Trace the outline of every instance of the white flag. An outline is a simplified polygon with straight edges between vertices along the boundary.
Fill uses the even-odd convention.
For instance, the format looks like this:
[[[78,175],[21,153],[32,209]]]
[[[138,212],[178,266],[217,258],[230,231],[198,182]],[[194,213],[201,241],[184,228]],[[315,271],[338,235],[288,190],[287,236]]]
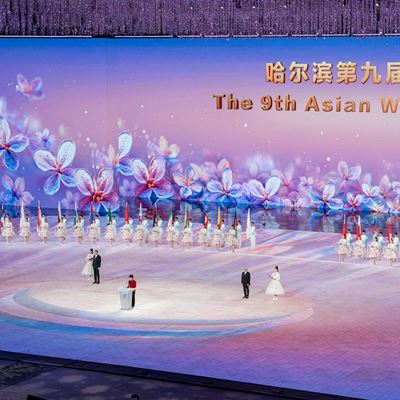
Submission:
[[[250,209],[249,207],[248,211],[247,218],[246,235],[247,239],[250,239],[251,235],[251,230],[252,232],[251,226]]]
[[[20,218],[20,231],[22,228],[22,226],[25,220],[24,203],[25,202],[21,201],[21,205]]]

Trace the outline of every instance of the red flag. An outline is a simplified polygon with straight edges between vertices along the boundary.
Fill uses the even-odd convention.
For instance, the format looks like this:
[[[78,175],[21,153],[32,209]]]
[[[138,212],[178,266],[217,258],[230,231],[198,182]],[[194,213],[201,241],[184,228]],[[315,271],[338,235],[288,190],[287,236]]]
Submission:
[[[388,228],[388,240],[389,244],[391,242],[392,230],[392,225],[393,224],[389,223]]]
[[[359,215],[358,219],[357,230],[356,241],[358,238],[358,241],[361,237],[361,218]]]
[[[89,220],[89,224],[92,224],[94,220],[94,211],[93,204],[94,203],[90,202],[90,211]]]
[[[374,224],[373,231],[373,235],[375,236],[377,232],[377,228]]]
[[[345,239],[346,237],[347,231],[346,222],[346,218],[344,215],[342,229],[342,234]]]
[[[61,221],[61,216],[62,218],[61,213],[61,209],[60,200],[58,203],[58,223],[62,222]]]
[[[41,213],[40,202],[38,202],[37,220],[37,230],[39,231],[41,223]]]
[[[238,221],[237,216],[237,210],[235,207],[235,211],[233,225],[235,230],[237,229],[237,225]]]
[[[129,211],[128,204],[126,201],[125,212],[125,223],[129,223]]]
[[[209,221],[208,215],[207,211],[206,213],[205,211],[204,218],[204,226],[207,230]]]

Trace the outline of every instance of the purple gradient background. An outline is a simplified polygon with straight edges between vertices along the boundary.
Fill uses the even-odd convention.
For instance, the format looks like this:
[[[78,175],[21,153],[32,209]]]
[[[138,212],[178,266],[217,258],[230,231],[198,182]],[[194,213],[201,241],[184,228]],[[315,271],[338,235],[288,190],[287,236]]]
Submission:
[[[265,83],[265,62],[281,61],[288,67],[293,60],[310,64],[324,60],[335,64],[339,61],[354,61],[362,65],[367,60],[378,66],[385,80],[386,62],[395,61],[399,42],[397,38],[298,38],[294,39],[214,39],[210,40],[180,39],[173,40],[161,39],[2,39],[0,44],[4,60],[0,68],[0,95],[6,98],[8,108],[21,116],[29,116],[38,129],[48,128],[57,138],[55,148],[63,137],[72,137],[79,147],[72,166],[90,169],[91,165],[87,137],[105,151],[110,143],[116,148],[118,133],[123,129],[129,130],[135,137],[130,157],[143,159],[147,157],[146,146],[148,139],[156,141],[163,134],[170,143],[177,143],[181,149],[179,156],[184,167],[190,162],[215,161],[226,156],[231,162],[234,171],[244,168],[248,158],[256,154],[271,155],[279,169],[301,157],[302,163],[320,166],[323,171],[336,170],[337,161],[346,160],[350,165],[361,164],[364,172],[372,172],[374,180],[387,173],[392,179],[399,178],[399,167],[396,163],[398,123],[396,114],[383,114],[380,109],[380,96],[398,95],[399,86],[386,84],[316,85],[309,81],[298,85],[289,82],[284,85]],[[304,105],[309,95],[316,95],[318,99],[334,99],[338,94],[344,99],[371,99],[371,113],[304,112]],[[255,100],[255,109],[248,111],[216,111],[212,93],[230,93]],[[25,75],[29,80],[36,76],[42,77],[45,97],[42,101],[27,101],[15,91],[17,73]],[[261,111],[258,107],[258,98],[266,95],[289,94],[297,100],[298,112]],[[14,176],[28,176],[39,188],[44,176],[25,152],[21,157],[21,166]],[[67,128],[60,132],[60,125]]]

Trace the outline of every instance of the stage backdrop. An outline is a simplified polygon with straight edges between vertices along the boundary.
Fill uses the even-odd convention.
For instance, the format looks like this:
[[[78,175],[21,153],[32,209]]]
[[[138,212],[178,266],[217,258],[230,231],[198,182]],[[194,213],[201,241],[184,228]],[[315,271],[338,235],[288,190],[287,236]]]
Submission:
[[[396,110],[400,85],[399,38],[286,38],[275,39],[1,39],[0,92],[0,154],[2,184],[1,199],[7,205],[42,203],[53,208],[60,199],[64,208],[73,208],[76,200],[80,208],[108,206],[115,210],[124,198],[139,197],[148,201],[182,199],[193,202],[217,202],[224,206],[246,206],[256,204],[266,207],[310,207],[397,212],[400,208],[400,169],[398,145],[399,121]]]

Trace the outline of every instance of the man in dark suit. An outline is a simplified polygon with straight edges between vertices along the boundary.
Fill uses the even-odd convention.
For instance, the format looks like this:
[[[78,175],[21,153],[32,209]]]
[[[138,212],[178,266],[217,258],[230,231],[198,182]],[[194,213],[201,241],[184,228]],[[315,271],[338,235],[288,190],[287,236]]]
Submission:
[[[101,266],[101,257],[98,252],[98,250],[96,250],[94,251],[93,264],[94,276],[94,280],[93,284],[99,284],[100,282],[100,272],[99,270]]]
[[[250,272],[249,272],[247,267],[245,267],[242,273],[241,277],[241,281],[243,288],[244,294],[243,298],[249,299],[249,289],[251,277]]]

